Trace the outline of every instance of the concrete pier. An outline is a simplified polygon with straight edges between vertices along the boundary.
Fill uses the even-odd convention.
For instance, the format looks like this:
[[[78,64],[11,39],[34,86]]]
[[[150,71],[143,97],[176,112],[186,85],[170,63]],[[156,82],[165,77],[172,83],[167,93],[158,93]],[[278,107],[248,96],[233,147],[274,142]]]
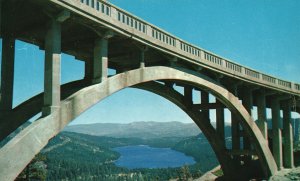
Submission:
[[[294,166],[293,144],[293,133],[292,129],[291,110],[291,101],[285,101],[283,104],[283,133],[284,143],[283,166],[286,168],[293,168]]]
[[[217,108],[216,111],[216,130],[221,139],[224,140],[224,145],[225,143],[225,117],[224,108]],[[216,102],[220,102],[219,103],[221,102],[217,100]]]
[[[209,102],[209,93],[208,93],[205,91],[201,91],[201,104],[208,104]],[[205,109],[201,110],[201,115],[202,113],[203,117],[205,120],[206,121],[210,122],[210,116],[209,109],[207,109],[203,110]]]
[[[232,143],[232,150],[240,150],[240,127],[238,117],[237,117],[233,114],[231,114],[231,127]]]
[[[282,159],[283,161],[282,154],[282,138],[280,124],[280,104],[278,99],[274,98],[275,99],[272,99],[271,107],[272,111],[272,125],[273,139],[272,143],[273,145],[272,149],[274,158],[276,162],[278,168],[280,171],[283,167],[283,164]]]
[[[60,87],[61,71],[60,73],[61,67],[61,27],[60,23],[55,20],[52,20],[49,24],[49,29],[47,32],[45,40],[45,60],[44,83],[44,100],[43,115],[45,116],[51,114],[54,110],[59,109],[60,105]]]
[[[9,111],[12,109],[13,105],[13,93],[14,73],[15,52],[15,40],[13,37],[5,36],[2,39],[2,52],[1,73],[1,83],[0,81],[1,89],[0,108],[0,112],[4,112]]]
[[[108,40],[105,38],[100,38],[95,40],[94,53],[92,64],[93,71],[92,72],[92,83],[95,84],[99,83],[107,79],[108,73]]]
[[[257,124],[263,135],[266,140],[267,142],[268,140],[268,131],[267,118],[266,111],[267,113],[266,104],[266,99],[265,92],[264,90],[260,90],[256,97],[257,105],[257,111],[258,117]]]

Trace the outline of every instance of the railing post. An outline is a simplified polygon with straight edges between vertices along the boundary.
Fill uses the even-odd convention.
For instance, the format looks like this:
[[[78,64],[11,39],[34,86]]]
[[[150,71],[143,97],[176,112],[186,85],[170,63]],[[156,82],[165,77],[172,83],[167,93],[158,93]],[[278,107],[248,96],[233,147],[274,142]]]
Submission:
[[[14,72],[15,52],[15,41],[14,37],[4,36],[2,42],[2,52],[1,73],[1,78],[0,87],[1,85],[0,94],[0,112],[4,112],[9,111],[12,109],[13,105],[13,90]]]
[[[283,105],[283,127],[284,145],[284,161],[284,167],[287,168],[293,168],[294,166],[293,147],[293,137],[291,119],[291,102],[289,101],[285,101]]]
[[[175,47],[180,50],[181,50],[180,46],[180,42],[177,38],[175,41]]]
[[[224,68],[226,68],[226,60],[222,59],[221,60],[221,66]]]
[[[282,164],[282,138],[280,126],[280,104],[278,99],[274,98],[275,99],[272,99],[271,107],[272,111],[272,125],[273,139],[273,143],[272,141],[273,146],[272,151],[273,149],[273,155],[277,165],[278,169],[281,170],[283,165]]]
[[[45,40],[45,61],[44,84],[44,99],[43,116],[49,115],[50,114],[57,109],[59,109],[60,105],[60,80],[61,76],[60,72],[61,64],[61,25],[58,21],[54,20],[50,21],[50,26],[47,32]]]
[[[203,60],[205,59],[205,53],[202,49],[200,52],[200,59]],[[225,66],[226,66],[226,65],[225,64]]]
[[[152,37],[152,27],[151,26],[146,24],[145,27],[146,25],[146,32],[147,36]]]
[[[112,7],[111,8],[111,16],[114,20],[118,20],[118,13],[116,8]]]
[[[259,79],[262,80],[263,80],[262,75],[262,73],[259,73]]]
[[[241,67],[241,74],[244,76],[246,76],[246,71],[245,67]]]

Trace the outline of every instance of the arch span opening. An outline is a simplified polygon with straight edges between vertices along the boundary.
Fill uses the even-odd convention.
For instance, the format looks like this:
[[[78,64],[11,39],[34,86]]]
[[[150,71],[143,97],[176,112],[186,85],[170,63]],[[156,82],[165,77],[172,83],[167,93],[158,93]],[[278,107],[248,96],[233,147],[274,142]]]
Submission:
[[[34,144],[36,149],[33,151],[38,152],[43,147],[44,147],[48,140],[62,130],[66,125],[80,114],[101,100],[115,92],[127,87],[155,80],[177,80],[210,92],[213,94],[235,114],[241,118],[241,123],[245,131],[250,137],[261,164],[263,171],[266,176],[274,174],[276,170],[276,164],[259,130],[248,113],[241,104],[238,99],[225,89],[204,77],[200,75],[199,76],[195,76],[186,72],[164,67],[149,67],[130,71],[113,76],[102,83],[84,88],[61,102],[61,112],[55,112],[47,117],[43,118],[19,134],[19,137],[14,140],[14,142],[24,142],[26,138],[33,142],[36,137],[31,137],[34,135],[40,135],[43,137],[39,139],[39,144]],[[224,150],[225,146],[219,146],[223,144],[214,135],[214,129],[210,124],[200,121],[201,116],[198,112],[199,116],[195,114],[194,119],[197,124],[201,129],[206,131],[206,135],[214,149],[224,170],[225,174],[230,174],[230,169],[226,168],[231,162],[224,154]],[[13,155],[15,150],[22,144],[14,144],[14,148],[8,153]],[[19,164],[19,167],[30,161],[35,154],[31,154],[32,157],[28,156],[28,160],[23,160],[24,164]],[[172,98],[177,104],[183,103],[181,98],[174,100],[174,94]],[[189,111],[188,105],[183,105],[186,111]],[[53,128],[45,132],[45,127],[50,127]],[[5,151],[5,148],[0,151]],[[31,148],[30,152],[33,152]]]

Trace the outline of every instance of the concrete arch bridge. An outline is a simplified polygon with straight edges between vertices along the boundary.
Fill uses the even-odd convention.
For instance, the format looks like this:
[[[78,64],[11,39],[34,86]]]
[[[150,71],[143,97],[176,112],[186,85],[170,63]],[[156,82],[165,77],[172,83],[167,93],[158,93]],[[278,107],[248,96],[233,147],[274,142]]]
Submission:
[[[38,113],[43,113],[40,118],[21,131],[0,149],[0,180],[13,180],[42,148],[69,123],[82,113],[98,102],[116,92],[128,87],[133,87],[146,90],[159,95],[171,101],[187,113],[203,132],[212,146],[224,172],[226,178],[233,180],[239,178],[238,173],[245,175],[245,179],[254,178],[267,178],[283,168],[290,168],[294,166],[293,153],[293,132],[291,124],[291,112],[299,112],[300,85],[270,76],[235,63],[213,53],[190,44],[131,14],[105,1],[96,0],[1,0],[0,8],[2,48],[1,69],[0,130],[0,140],[4,139],[21,125]],[[44,92],[31,98],[14,108],[12,107],[13,93],[15,40],[19,40],[39,46],[45,53]],[[61,85],[60,80],[60,69],[61,53],[73,55],[77,60],[85,62],[85,76],[80,80]],[[224,109],[229,109],[231,113],[231,128],[232,146],[228,147],[225,143],[224,124]],[[208,111],[216,109],[216,129],[212,126]],[[266,111],[269,107],[272,111],[272,128],[268,128]],[[257,106],[258,119],[255,123],[251,110]],[[116,75],[108,76],[108,68],[116,70]],[[197,103],[193,101],[193,95],[199,95],[201,102]],[[216,96],[216,102],[209,102],[209,94]],[[183,87],[183,93],[176,91],[175,86]],[[283,119],[280,118],[280,111],[283,111]]]

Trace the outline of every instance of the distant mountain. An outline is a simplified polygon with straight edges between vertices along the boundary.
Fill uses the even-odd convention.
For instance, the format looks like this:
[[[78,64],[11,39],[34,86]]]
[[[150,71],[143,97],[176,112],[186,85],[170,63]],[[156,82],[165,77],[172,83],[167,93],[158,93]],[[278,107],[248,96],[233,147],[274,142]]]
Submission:
[[[92,135],[97,136],[104,136],[118,138],[132,138],[151,139],[167,137],[184,137],[195,136],[202,132],[200,130],[196,124],[192,123],[170,122],[134,122],[126,124],[112,123],[102,123],[90,124],[74,125],[66,127],[63,131],[73,132]]]

